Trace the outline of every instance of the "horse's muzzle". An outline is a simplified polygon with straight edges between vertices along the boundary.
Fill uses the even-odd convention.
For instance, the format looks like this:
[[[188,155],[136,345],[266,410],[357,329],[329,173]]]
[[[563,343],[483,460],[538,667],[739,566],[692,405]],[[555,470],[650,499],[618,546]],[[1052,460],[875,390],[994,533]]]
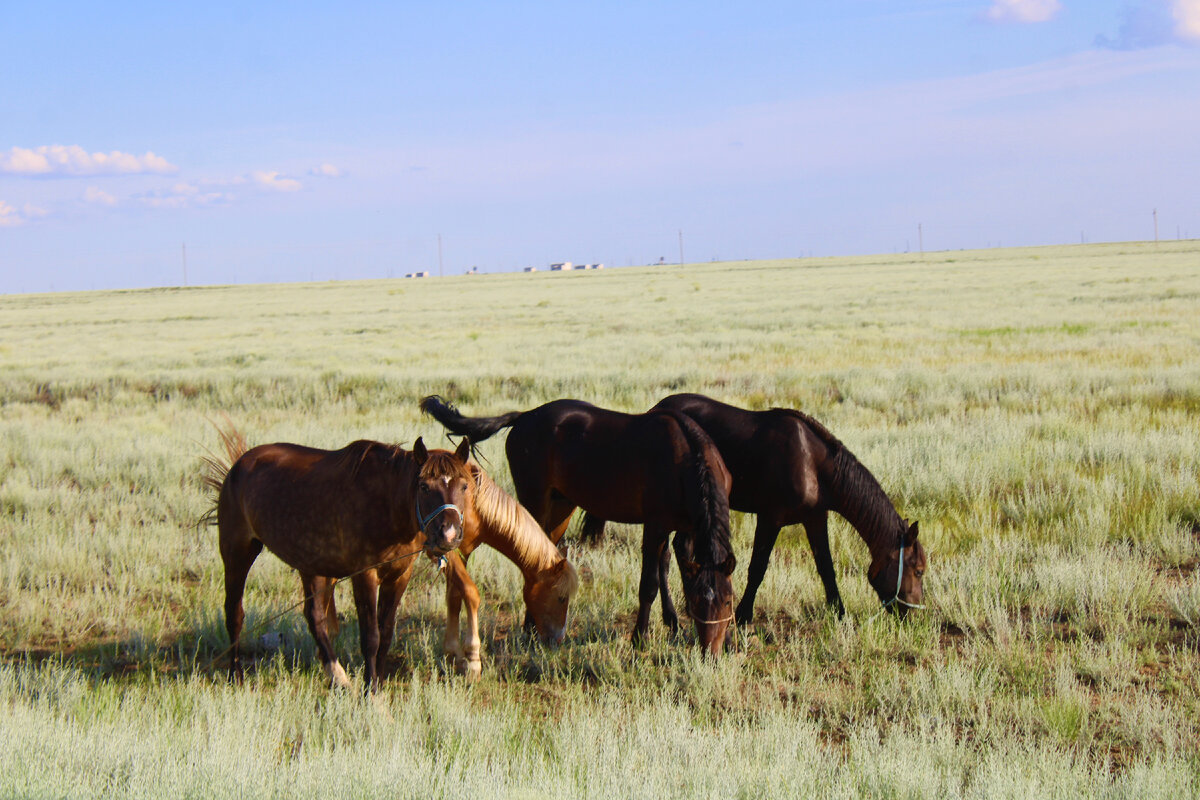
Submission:
[[[452,524],[436,530],[430,530],[426,532],[425,550],[429,555],[442,556],[457,548],[462,542],[464,533],[462,524]]]

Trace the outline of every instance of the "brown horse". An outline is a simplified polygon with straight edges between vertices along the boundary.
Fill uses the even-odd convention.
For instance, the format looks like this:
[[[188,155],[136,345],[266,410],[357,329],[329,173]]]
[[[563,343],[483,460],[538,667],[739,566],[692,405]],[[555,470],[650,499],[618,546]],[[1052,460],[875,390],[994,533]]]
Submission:
[[[466,464],[469,446],[464,442],[455,453],[427,450],[419,438],[411,451],[377,442],[357,441],[338,451],[326,451],[283,442],[247,449],[235,431],[224,437],[232,465],[220,480],[216,515],[226,582],[226,626],[231,642],[230,676],[241,678],[239,637],[244,618],[242,599],[247,573],[264,546],[299,572],[304,594],[304,614],[316,642],[320,660],[335,685],[350,685],[333,651],[328,622],[333,613],[333,582],[350,575],[357,609],[367,690],[374,687],[393,636],[397,607],[410,579],[417,554],[444,555],[461,543],[466,525],[474,523],[474,479]]]
[[[339,451],[325,451],[288,444],[265,445],[248,451],[244,439],[232,429],[221,434],[231,467],[210,459],[206,482],[220,493],[214,515],[220,528],[220,547],[226,570],[226,624],[231,640],[230,677],[241,678],[239,636],[244,616],[241,600],[248,570],[264,545],[300,572],[305,595],[304,612],[323,664],[336,685],[349,683],[331,648],[337,625],[332,587],[338,577],[351,576],[357,609],[368,691],[377,681],[394,633],[396,610],[419,552],[439,556],[464,543],[488,542],[502,548],[506,542],[525,557],[517,563],[526,575],[526,594],[544,641],[561,641],[575,572],[540,530],[520,526],[524,521],[506,511],[517,503],[499,491],[478,466],[466,462],[470,444],[463,442],[455,452],[427,450],[419,438],[411,453],[393,445],[358,441]],[[447,602],[452,605],[467,600],[470,633],[465,654],[458,640],[458,605],[447,629],[446,650],[472,675],[480,674],[477,626],[478,592],[456,555],[447,558]],[[537,549],[539,539],[554,555]]]
[[[672,411],[633,415],[604,410],[580,401],[558,400],[526,412],[515,412],[492,418],[466,418],[438,397],[426,397],[420,407],[452,431],[477,443],[510,426],[506,450],[518,498],[555,542],[560,538],[576,506],[609,519],[644,525],[638,616],[634,631],[635,642],[645,636],[653,601],[663,586],[663,621],[674,630],[679,620],[666,588],[668,559],[662,558],[673,530],[689,614],[694,619],[701,648],[715,655],[721,651],[732,614],[733,595],[730,577],[736,563],[730,551],[728,501],[730,478],[717,449],[694,421]]]
[[[838,591],[828,539],[827,516],[831,509],[847,519],[867,544],[872,558],[867,578],[885,606],[905,616],[909,608],[921,607],[926,556],[918,537],[918,525],[902,519],[876,479],[838,439],[812,417],[790,409],[748,411],[696,394],[676,394],[663,399],[652,409],[680,411],[698,423],[715,442],[733,476],[730,508],[758,515],[746,590],[735,614],[740,625],[752,620],[754,601],[782,526],[803,523],[826,594],[826,603],[844,615],[844,606]],[[594,535],[603,530],[603,519],[585,519],[585,532]]]

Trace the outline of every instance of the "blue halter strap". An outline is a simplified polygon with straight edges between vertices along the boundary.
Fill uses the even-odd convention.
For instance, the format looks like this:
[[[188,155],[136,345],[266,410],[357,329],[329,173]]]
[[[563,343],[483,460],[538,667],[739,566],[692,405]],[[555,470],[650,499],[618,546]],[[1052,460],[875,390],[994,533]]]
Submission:
[[[895,604],[898,604],[909,608],[920,609],[925,609],[926,605],[913,604],[903,600],[899,596],[903,576],[904,564],[904,553],[906,545],[902,537],[900,544],[899,553],[899,567],[896,586],[896,591],[894,597],[883,603],[883,608],[880,610],[886,609]]]
[[[462,512],[456,505],[447,503],[439,506],[427,515],[422,514],[418,504],[416,508],[420,528],[423,532],[431,521],[442,512],[449,509],[453,509],[458,516],[461,524],[464,518]]]

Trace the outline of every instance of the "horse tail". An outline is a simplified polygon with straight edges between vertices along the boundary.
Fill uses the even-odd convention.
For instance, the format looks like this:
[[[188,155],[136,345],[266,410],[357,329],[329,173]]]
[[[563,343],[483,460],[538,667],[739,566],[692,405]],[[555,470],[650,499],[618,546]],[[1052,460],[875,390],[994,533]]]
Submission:
[[[203,485],[210,490],[212,497],[212,505],[199,520],[200,525],[210,525],[216,522],[219,499],[225,480],[231,468],[249,448],[244,436],[226,417],[224,428],[216,422],[212,423],[216,429],[226,455],[213,454],[203,457],[204,472],[201,477]]]
[[[728,472],[715,445],[705,431],[687,415],[672,411],[665,411],[680,426],[691,451],[688,461],[685,495],[689,506],[689,512],[695,523],[695,543],[697,555],[705,562],[713,564],[732,555],[730,539],[730,511],[728,499]],[[716,464],[710,466],[710,459],[715,459]],[[719,464],[719,472],[713,468]]]
[[[420,409],[438,421],[451,433],[466,437],[473,443],[485,440],[503,428],[510,427],[525,412],[511,412],[499,416],[470,418],[465,416],[439,396],[430,395],[420,401]]]

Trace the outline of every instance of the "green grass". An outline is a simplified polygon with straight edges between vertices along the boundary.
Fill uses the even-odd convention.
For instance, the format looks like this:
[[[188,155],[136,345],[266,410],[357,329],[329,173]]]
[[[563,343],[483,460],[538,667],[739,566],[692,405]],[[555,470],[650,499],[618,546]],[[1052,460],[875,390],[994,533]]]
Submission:
[[[601,272],[0,297],[0,706],[0,796],[289,796],[332,786],[347,796],[554,796],[1185,797],[1200,791],[1200,242],[1168,242],[607,270]],[[522,636],[520,574],[494,551],[477,552],[470,565],[483,594],[484,679],[472,686],[445,674],[440,654],[444,590],[435,571],[422,565],[404,601],[389,676],[375,701],[328,691],[299,612],[262,624],[300,600],[297,578],[268,554],[252,570],[246,598],[250,671],[244,687],[225,684],[221,570],[214,530],[194,525],[207,507],[199,459],[218,444],[210,421],[226,413],[254,442],[289,441],[336,448],[355,438],[445,444],[443,432],[416,410],[421,395],[443,393],[469,414],[494,414],[568,396],[638,412],[672,391],[699,391],[745,407],[793,406],[819,417],[876,473],[904,516],[919,520],[929,556],[928,609],[903,625],[881,615],[865,577],[866,547],[840,519],[832,527],[835,563],[849,617],[830,617],[802,530],[783,532],[759,596],[756,621],[719,662],[701,661],[688,634],[674,642],[656,622],[643,650],[630,647],[641,531],[613,525],[603,546],[572,551],[583,578],[565,647],[545,651]],[[337,646],[353,677],[360,669],[349,590],[338,589],[345,620]],[[754,518],[735,513],[736,589],[744,583]],[[485,468],[510,486],[501,436],[484,444]]]

